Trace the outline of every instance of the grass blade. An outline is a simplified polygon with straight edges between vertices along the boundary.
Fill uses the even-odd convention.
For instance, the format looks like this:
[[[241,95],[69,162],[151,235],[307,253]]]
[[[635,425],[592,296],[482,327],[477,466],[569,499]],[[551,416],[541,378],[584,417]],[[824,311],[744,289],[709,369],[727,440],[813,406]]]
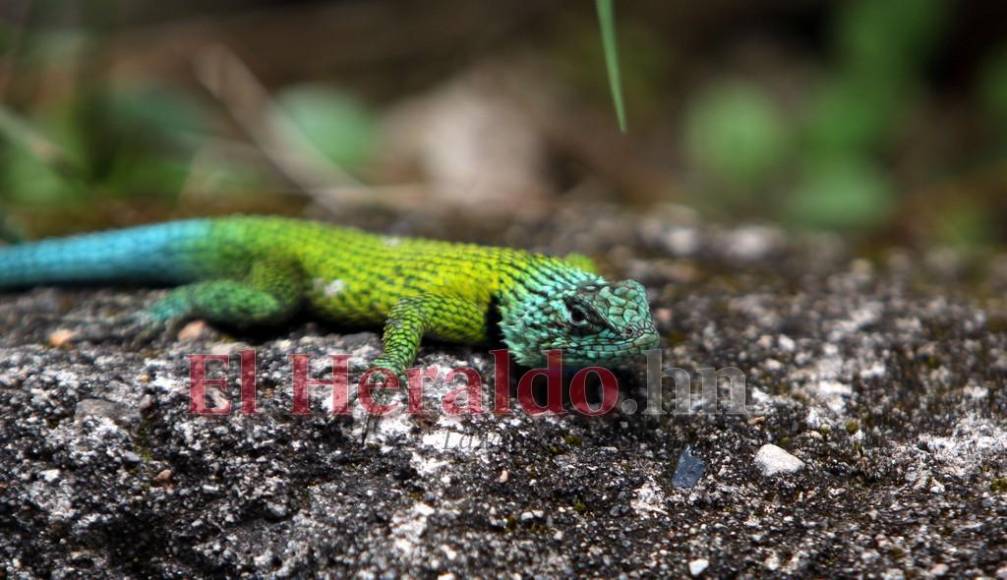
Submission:
[[[612,96],[620,129],[624,134],[627,129],[620,74],[616,36],[613,0],[596,0],[596,6],[598,14],[606,63]]]

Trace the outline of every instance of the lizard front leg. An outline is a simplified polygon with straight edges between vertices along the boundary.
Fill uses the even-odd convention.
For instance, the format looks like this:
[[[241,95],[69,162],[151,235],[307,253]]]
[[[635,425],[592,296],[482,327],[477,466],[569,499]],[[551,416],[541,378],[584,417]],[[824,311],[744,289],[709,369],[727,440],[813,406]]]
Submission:
[[[486,341],[486,312],[474,303],[455,296],[426,294],[402,299],[391,309],[384,330],[382,355],[373,362],[372,366],[388,369],[400,376],[411,365],[417,356],[422,338],[426,336],[451,342],[478,343]]]

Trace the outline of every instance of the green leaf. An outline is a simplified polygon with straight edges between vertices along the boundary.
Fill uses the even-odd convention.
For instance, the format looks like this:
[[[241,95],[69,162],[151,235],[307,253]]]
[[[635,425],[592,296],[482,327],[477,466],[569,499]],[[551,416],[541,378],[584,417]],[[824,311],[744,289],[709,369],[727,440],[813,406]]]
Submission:
[[[596,7],[598,13],[606,64],[613,101],[620,129],[624,134],[627,130],[625,108],[624,106],[617,48],[613,0],[596,0]]]

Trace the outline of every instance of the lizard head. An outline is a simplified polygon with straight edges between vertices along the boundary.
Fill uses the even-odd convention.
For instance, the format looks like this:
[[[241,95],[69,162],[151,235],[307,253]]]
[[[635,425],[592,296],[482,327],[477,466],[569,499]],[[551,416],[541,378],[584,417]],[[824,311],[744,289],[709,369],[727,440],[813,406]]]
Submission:
[[[509,308],[502,311],[501,327],[506,342],[516,360],[527,367],[544,363],[543,351],[557,349],[562,350],[564,363],[576,366],[584,366],[619,361],[658,347],[660,340],[654,325],[644,287],[638,282],[632,280],[616,283],[608,283],[600,279],[552,285],[549,289],[522,294]]]

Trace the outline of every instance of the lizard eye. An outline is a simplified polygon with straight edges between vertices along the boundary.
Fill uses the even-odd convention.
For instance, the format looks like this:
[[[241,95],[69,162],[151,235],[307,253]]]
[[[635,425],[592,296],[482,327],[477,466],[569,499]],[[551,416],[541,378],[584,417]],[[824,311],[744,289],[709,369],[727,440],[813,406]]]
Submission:
[[[576,326],[582,326],[588,323],[588,315],[582,306],[574,304],[574,305],[569,306],[569,318],[571,323]]]

